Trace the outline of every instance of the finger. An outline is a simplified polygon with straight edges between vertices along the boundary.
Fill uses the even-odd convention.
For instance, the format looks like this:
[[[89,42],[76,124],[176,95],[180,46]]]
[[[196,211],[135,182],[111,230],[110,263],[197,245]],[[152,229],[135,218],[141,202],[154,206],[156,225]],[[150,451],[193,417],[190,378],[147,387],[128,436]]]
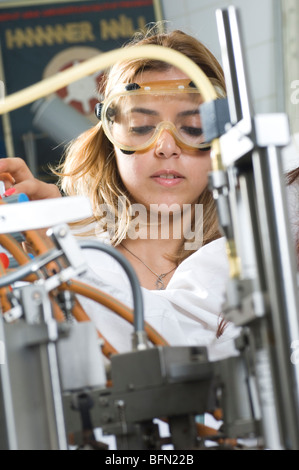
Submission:
[[[23,193],[27,195],[30,200],[38,199],[38,197],[36,197],[38,190],[37,186],[37,182],[33,179],[31,180],[27,180],[23,181],[20,183],[16,183],[11,190],[14,192],[10,194],[10,190],[7,191],[5,195],[19,194]]]
[[[0,173],[0,180],[4,182],[5,183],[9,184],[14,185],[16,181],[15,180],[10,173],[3,172],[5,173]]]
[[[45,183],[33,178],[33,179],[22,181],[21,183],[17,183],[13,186],[14,192],[13,194],[18,194],[23,193],[27,195],[30,200],[36,200],[61,197],[61,195],[57,186],[53,184]]]
[[[26,180],[34,179],[34,177],[23,159],[15,157],[16,158],[8,158],[0,159],[0,173],[9,173],[16,183]]]
[[[15,183],[15,179],[8,173],[0,173],[0,177],[1,191],[3,190],[2,183],[4,184],[5,190],[5,191],[11,188]]]

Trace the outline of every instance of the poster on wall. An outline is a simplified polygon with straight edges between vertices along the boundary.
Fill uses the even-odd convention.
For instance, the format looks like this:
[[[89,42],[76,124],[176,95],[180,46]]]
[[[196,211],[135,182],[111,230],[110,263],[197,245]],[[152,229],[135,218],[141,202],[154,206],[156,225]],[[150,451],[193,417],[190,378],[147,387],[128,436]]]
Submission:
[[[41,1],[26,0],[0,3],[0,80],[6,96],[32,85],[97,55],[119,48],[132,37],[135,32],[141,30],[149,23],[162,19],[160,2],[156,0],[87,0]],[[97,89],[103,74],[100,70],[94,74],[63,88],[44,100],[53,107],[43,113],[44,102],[40,101],[15,110],[2,117],[2,124],[0,130],[0,157],[18,156],[25,159],[36,176],[46,179],[51,178],[45,170],[46,165],[60,160],[65,145],[72,136],[70,132],[83,131],[94,123],[94,106],[98,99]]]

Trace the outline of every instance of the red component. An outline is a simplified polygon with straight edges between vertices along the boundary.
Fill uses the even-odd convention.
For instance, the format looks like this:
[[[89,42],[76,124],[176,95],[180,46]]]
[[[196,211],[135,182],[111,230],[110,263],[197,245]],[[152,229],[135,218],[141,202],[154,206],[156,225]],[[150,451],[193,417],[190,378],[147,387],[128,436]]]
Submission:
[[[9,260],[8,256],[4,253],[0,253],[0,259],[5,269],[7,269],[9,266]]]

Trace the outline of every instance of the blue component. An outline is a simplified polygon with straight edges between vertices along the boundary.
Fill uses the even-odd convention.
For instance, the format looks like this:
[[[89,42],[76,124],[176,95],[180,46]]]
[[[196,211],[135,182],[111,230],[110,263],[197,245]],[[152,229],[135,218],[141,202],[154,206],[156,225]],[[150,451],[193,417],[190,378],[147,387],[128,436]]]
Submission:
[[[28,202],[29,200],[28,196],[24,193],[21,193],[17,196],[19,197],[18,202]]]
[[[6,203],[17,203],[28,202],[29,200],[28,196],[24,193],[19,193],[21,194],[14,194],[11,196],[4,197],[3,200]]]

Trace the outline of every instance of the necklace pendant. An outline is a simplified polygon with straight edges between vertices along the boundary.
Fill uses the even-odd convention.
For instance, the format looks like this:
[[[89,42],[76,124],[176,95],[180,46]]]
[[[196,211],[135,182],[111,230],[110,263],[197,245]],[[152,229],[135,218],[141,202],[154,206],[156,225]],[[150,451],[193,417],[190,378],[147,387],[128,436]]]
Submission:
[[[157,276],[157,279],[155,284],[158,291],[159,290],[164,290],[165,288],[165,286],[163,280],[162,280],[165,276],[165,274],[160,274],[162,275]]]

